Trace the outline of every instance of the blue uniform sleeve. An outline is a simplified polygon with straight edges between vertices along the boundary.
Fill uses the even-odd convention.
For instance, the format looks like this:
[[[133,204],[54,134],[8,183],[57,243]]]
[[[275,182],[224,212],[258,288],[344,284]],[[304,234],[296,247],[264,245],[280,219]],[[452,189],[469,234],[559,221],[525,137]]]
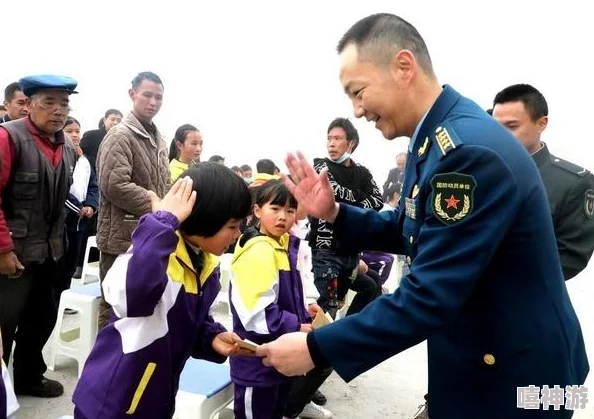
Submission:
[[[358,314],[346,318],[313,332],[316,343],[322,354],[342,378],[348,381],[396,354],[426,339],[455,320],[499,246],[520,205],[519,195],[513,174],[500,156],[482,147],[464,146],[452,152],[438,163],[430,176],[453,173],[472,178],[476,184],[464,217],[451,223],[445,223],[434,206],[436,196],[429,185],[421,186],[429,189],[423,202],[427,209],[426,217],[418,222],[418,250],[409,274],[403,278],[398,289],[393,294],[380,297]],[[345,227],[354,222],[357,230],[365,233],[359,239],[370,245],[374,234],[379,243],[386,244],[389,240],[400,241],[394,221],[387,221],[384,214],[376,214],[341,208],[340,224]]]
[[[395,254],[403,254],[402,243],[400,239],[401,234],[398,222],[399,218],[399,208],[392,211],[384,211],[379,213],[374,210],[358,208],[347,204],[340,204],[340,210],[333,226],[337,249],[342,250],[359,252],[364,250],[373,251],[380,251]]]

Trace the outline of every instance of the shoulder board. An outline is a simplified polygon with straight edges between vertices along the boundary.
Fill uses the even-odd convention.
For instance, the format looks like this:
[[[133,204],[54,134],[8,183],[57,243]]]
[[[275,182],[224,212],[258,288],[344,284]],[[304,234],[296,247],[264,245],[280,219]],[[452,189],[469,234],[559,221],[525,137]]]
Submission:
[[[459,136],[450,124],[446,123],[443,123],[435,129],[434,133],[435,134],[431,136],[432,140],[437,144],[436,150],[440,153],[440,159],[444,157],[463,143]]]
[[[556,166],[577,176],[583,177],[590,173],[587,169],[565,160],[559,158],[555,156],[551,155],[551,162]]]

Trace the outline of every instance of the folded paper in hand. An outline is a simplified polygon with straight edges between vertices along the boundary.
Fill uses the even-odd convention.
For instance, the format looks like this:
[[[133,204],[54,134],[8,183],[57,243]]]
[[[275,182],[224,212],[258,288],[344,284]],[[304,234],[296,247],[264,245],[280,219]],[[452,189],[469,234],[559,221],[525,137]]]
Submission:
[[[255,352],[259,345],[247,339],[242,339],[244,340],[237,340],[236,343],[237,343],[239,347]]]
[[[312,323],[313,329],[316,329],[324,326],[333,322],[334,321],[329,313],[325,313],[324,311],[320,309],[316,314],[316,315]]]

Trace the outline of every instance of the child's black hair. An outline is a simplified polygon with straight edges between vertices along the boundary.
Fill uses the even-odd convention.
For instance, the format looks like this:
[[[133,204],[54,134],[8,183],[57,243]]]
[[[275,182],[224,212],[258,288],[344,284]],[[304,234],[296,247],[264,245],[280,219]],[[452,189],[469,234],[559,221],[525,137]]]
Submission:
[[[81,125],[79,121],[75,118],[71,116],[68,116],[64,126],[65,127],[74,123],[75,123],[81,127]]]
[[[253,203],[261,207],[266,204],[283,206],[287,205],[291,208],[297,208],[298,202],[281,180],[274,179],[268,181],[254,189],[253,195],[254,199]]]
[[[298,202],[281,180],[274,179],[266,182],[256,187],[250,188],[253,206],[257,205],[261,207],[267,204],[283,206],[288,205],[290,208],[297,209]],[[239,246],[244,246],[246,242],[260,234],[259,227],[259,220],[252,211],[251,219],[247,225],[242,236],[239,241]]]
[[[170,161],[179,157],[178,155],[179,153],[176,144],[178,141],[183,144],[185,142],[187,135],[191,132],[200,132],[196,127],[190,124],[181,125],[176,131],[174,138],[171,142],[169,152],[169,159]]]
[[[257,205],[261,207],[267,204],[283,206],[287,205],[291,208],[297,209],[298,202],[281,180],[270,180],[256,187],[251,188],[252,196],[252,202],[254,206]],[[249,226],[256,226],[259,221],[255,215],[253,215]]]
[[[194,165],[181,174],[180,178],[188,176],[193,180],[193,188],[197,193],[196,203],[189,217],[180,225],[180,233],[189,236],[196,235],[204,237],[212,237],[231,219],[241,220],[248,216],[251,209],[251,198],[249,189],[245,182],[226,166],[209,162],[203,162],[198,165]]]

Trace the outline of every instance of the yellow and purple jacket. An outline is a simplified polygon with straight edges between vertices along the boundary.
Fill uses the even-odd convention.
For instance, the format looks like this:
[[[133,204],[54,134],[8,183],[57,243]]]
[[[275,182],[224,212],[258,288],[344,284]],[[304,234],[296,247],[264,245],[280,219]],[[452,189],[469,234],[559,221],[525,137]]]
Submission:
[[[233,329],[239,336],[260,344],[272,341],[286,333],[299,331],[302,324],[311,322],[311,318],[305,307],[303,286],[297,264],[300,239],[285,233],[278,241],[264,235],[256,235],[252,238],[242,237],[236,247],[232,263],[232,277],[229,291],[233,321]],[[274,386],[290,380],[272,368],[264,366],[260,357],[239,357],[230,358],[231,378],[235,383],[246,386]]]
[[[218,258],[210,254],[198,253],[187,244],[176,231],[179,226],[177,218],[169,212],[159,211],[142,216],[132,238],[132,247],[128,252],[119,256],[103,282],[104,299],[113,307],[114,314],[108,326],[101,330],[94,347],[86,362],[83,372],[73,396],[76,412],[86,419],[96,418],[107,419],[135,417],[141,418],[152,417],[164,418],[172,416],[180,375],[186,361],[191,356],[221,363],[227,359],[213,351],[212,342],[217,334],[226,330],[209,316],[209,310],[220,289]]]

